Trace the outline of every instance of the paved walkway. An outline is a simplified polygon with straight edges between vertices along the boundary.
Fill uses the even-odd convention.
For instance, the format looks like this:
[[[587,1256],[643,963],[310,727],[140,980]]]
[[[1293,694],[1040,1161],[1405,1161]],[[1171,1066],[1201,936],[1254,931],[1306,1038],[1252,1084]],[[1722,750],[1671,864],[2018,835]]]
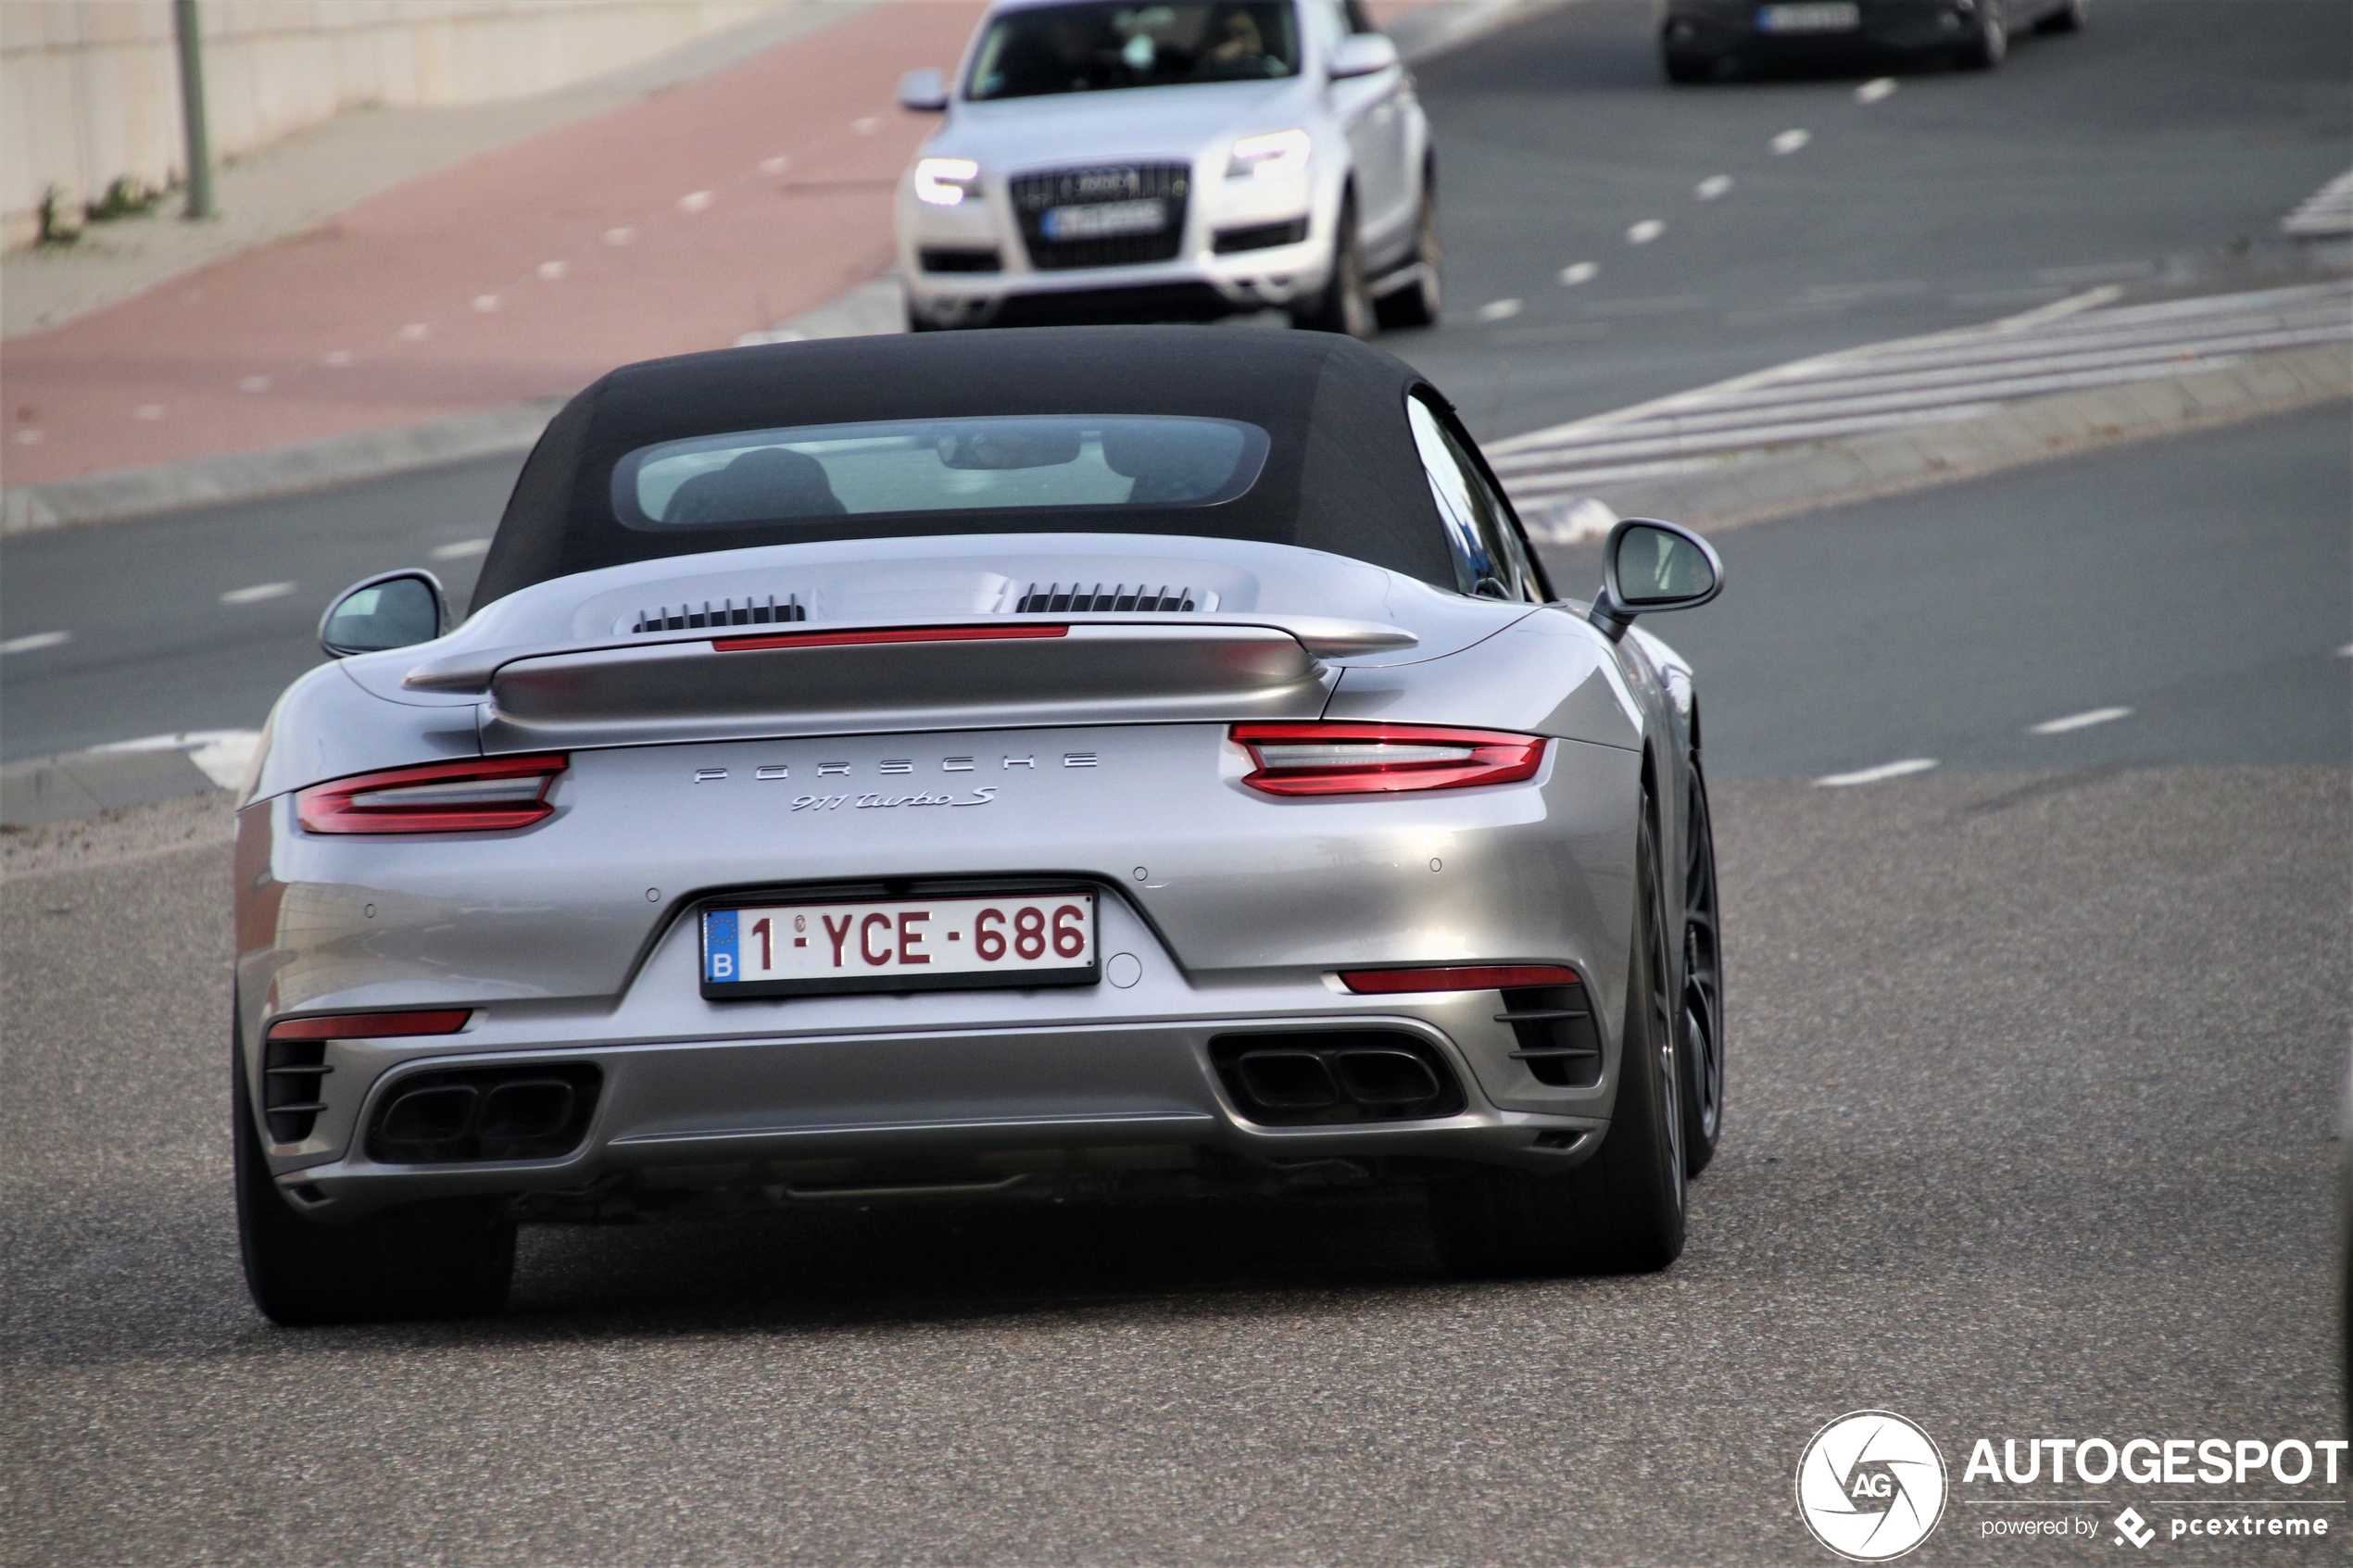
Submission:
[[[512,144],[383,191],[308,231],[215,262],[122,303],[7,343],[0,365],[7,439],[0,458],[9,486],[395,426],[570,393],[619,362],[720,345],[822,303],[888,265],[891,185],[933,120],[897,110],[892,90],[904,69],[953,62],[981,9],[977,0],[913,0],[866,11],[667,92]]]

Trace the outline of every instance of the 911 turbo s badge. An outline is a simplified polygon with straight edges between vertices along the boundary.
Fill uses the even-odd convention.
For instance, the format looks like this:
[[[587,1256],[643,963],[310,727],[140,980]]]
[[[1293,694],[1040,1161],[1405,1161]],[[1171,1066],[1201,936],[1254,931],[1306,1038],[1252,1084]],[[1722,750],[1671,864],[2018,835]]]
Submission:
[[[971,791],[969,799],[926,791],[906,796],[888,796],[877,793],[856,796],[799,796],[792,800],[790,809],[794,811],[836,809],[848,803],[861,809],[937,806],[963,807],[984,806],[991,802],[999,792],[997,786],[982,786]]]

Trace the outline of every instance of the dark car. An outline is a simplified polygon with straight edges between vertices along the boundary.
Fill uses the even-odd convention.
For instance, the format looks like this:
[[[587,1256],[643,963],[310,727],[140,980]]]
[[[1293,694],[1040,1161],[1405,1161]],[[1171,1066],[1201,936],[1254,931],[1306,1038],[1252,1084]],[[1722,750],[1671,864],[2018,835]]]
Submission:
[[[2084,23],[2088,0],[1660,0],[1660,39],[1664,69],[1671,81],[1685,84],[1708,81],[1728,62],[1758,64],[1881,57],[1944,58],[1966,67],[1991,69],[2006,56],[2010,37],[2023,27],[2048,33],[2078,31]]]

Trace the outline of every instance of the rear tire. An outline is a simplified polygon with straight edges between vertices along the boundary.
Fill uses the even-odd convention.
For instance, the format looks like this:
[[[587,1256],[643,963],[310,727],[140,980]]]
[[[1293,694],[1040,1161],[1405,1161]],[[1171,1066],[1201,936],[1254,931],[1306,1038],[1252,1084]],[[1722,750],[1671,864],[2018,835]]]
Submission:
[[[1718,73],[1718,62],[1716,56],[1667,51],[1662,53],[1662,65],[1665,74],[1670,82],[1680,85],[1695,85],[1711,82]]]
[[[2062,34],[2078,32],[2083,30],[2088,19],[2088,0],[2069,0],[2059,10],[2039,19],[2035,24],[2035,31],[2044,34]]]
[[[2008,43],[2005,0],[1979,0],[1979,30],[1977,35],[1961,49],[1958,58],[1964,68],[1973,69],[1993,69],[2007,56]]]
[[[1423,270],[1419,280],[1383,297],[1376,303],[1376,316],[1382,328],[1417,328],[1437,325],[1442,307],[1441,254],[1438,220],[1435,168],[1425,169],[1421,207],[1417,216],[1416,246],[1413,262]]]
[[[1353,191],[1344,194],[1338,220],[1331,271],[1326,287],[1304,310],[1293,312],[1294,324],[1301,329],[1334,332],[1361,339],[1372,336],[1377,322],[1366,289]]]
[[[1616,1106],[1601,1148],[1576,1170],[1554,1173],[1478,1167],[1432,1179],[1428,1187],[1436,1238],[1442,1261],[1454,1273],[1492,1276],[1659,1271],[1679,1257],[1685,1240],[1685,1164],[1676,1034],[1668,995],[1671,972],[1659,910],[1657,862],[1651,801],[1645,797],[1638,847],[1637,908]]]
[[[241,1067],[233,1067],[235,1187],[241,1255],[250,1295],[259,1311],[280,1325],[301,1326],[384,1320],[480,1315],[499,1311],[510,1289],[515,1249],[515,1225],[499,1216],[492,1199],[462,1198],[408,1205],[344,1225],[308,1220],[290,1207],[266,1166]]]

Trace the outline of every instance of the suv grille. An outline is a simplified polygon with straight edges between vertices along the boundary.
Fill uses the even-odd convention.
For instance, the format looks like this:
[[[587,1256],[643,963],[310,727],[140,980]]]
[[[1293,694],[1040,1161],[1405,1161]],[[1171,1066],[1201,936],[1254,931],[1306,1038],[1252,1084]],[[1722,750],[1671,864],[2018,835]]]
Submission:
[[[1131,584],[1029,583],[1013,607],[1014,613],[1062,612],[1186,612],[1214,608],[1215,595],[1183,586]]]
[[[1179,250],[1185,224],[1190,169],[1186,164],[1170,163],[1063,169],[1016,177],[1009,183],[1023,238],[1033,266],[1039,270],[1135,265],[1173,259]],[[1043,231],[1047,212],[1055,208],[1096,207],[1152,200],[1160,202],[1165,221],[1153,232],[1051,240]]]
[[[793,595],[780,603],[773,594],[760,599],[748,598],[739,605],[730,597],[715,607],[706,599],[698,606],[659,607],[652,610],[640,610],[629,629],[632,634],[703,627],[805,621],[808,608]]]

